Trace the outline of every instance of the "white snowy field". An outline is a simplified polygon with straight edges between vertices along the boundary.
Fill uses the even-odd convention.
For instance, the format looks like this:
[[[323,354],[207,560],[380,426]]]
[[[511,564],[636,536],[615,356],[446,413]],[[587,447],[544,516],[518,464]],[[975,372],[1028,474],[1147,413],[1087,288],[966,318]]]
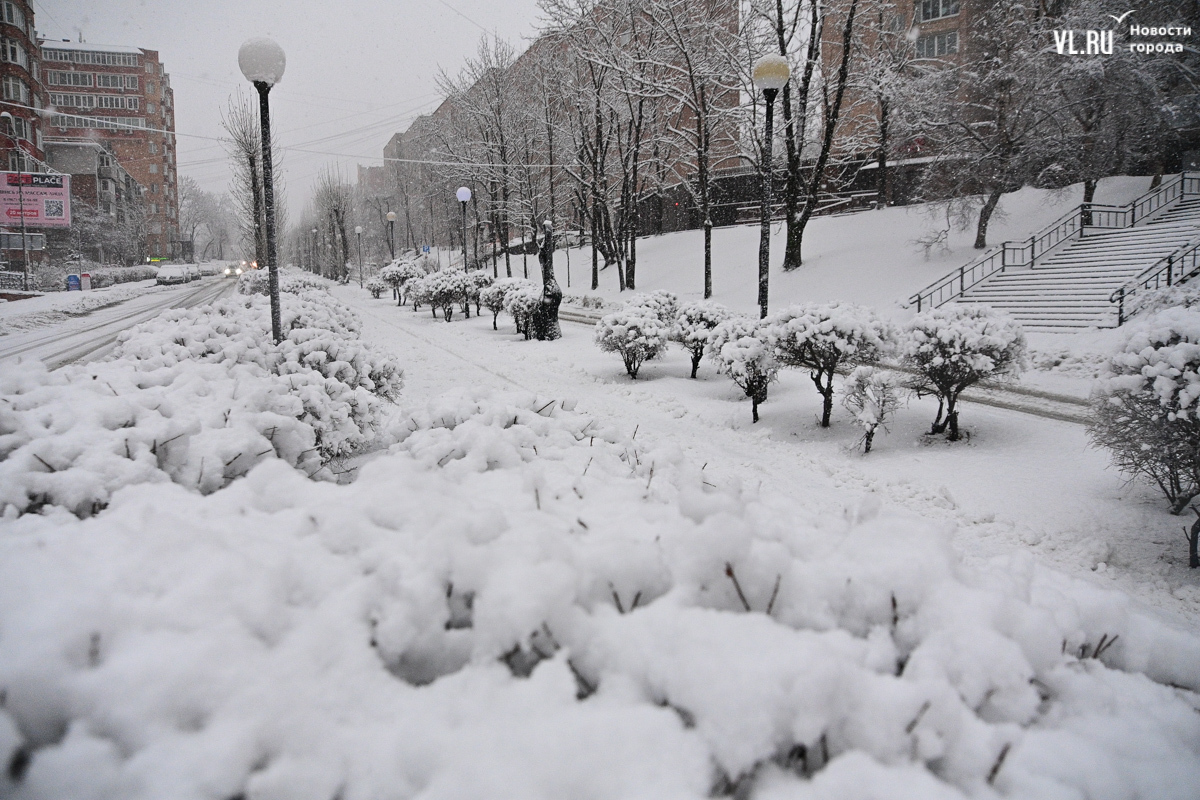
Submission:
[[[561,341],[524,342],[505,315],[443,322],[346,285],[329,292],[362,318],[329,343],[303,329],[291,343],[288,374],[261,375],[262,336],[247,338],[235,303],[208,321],[198,309],[180,310],[124,347],[144,359],[132,372],[115,363],[68,370],[80,415],[105,430],[98,447],[70,434],[71,409],[40,410],[21,397],[57,396],[56,380],[31,369],[0,370],[0,447],[17,448],[43,484],[70,494],[69,471],[130,460],[148,477],[107,497],[107,507],[82,520],[56,506],[6,508],[0,523],[0,767],[0,795],[26,800],[105,798],[255,799],[702,798],[1195,798],[1200,776],[1200,579],[1185,567],[1185,546],[1160,497],[1113,474],[1077,425],[968,404],[961,412],[968,442],[925,441],[933,407],[914,401],[865,458],[851,449],[857,434],[839,406],[831,429],[818,428],[818,396],[805,375],[786,371],[751,426],[748,400],[706,363],[695,381],[680,349],[628,379],[618,358],[595,348],[590,327],[565,324]],[[388,353],[407,371],[399,409],[382,438],[388,451],[331,464],[343,482],[313,481],[278,457],[281,420],[299,463],[305,424],[333,433],[353,428],[368,361]],[[282,386],[300,380],[308,421],[289,420]],[[330,307],[323,324],[349,325],[345,309]]]

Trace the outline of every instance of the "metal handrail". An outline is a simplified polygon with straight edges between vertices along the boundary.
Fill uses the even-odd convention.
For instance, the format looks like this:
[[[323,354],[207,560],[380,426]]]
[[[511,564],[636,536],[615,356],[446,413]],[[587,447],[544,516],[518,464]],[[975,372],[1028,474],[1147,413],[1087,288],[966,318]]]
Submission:
[[[935,308],[960,296],[969,288],[1009,266],[1036,266],[1036,261],[1064,242],[1083,235],[1086,228],[1128,228],[1152,215],[1168,204],[1189,194],[1200,194],[1200,173],[1182,172],[1123,206],[1084,203],[1076,207],[1026,240],[1005,242],[995,250],[934,282],[909,298],[909,303],[915,303],[919,313],[926,303]],[[957,292],[948,291],[956,282],[960,287]],[[992,267],[976,279],[982,267]],[[1000,259],[999,266],[995,262],[998,255]]]
[[[1143,271],[1137,276],[1113,292],[1109,298],[1109,302],[1117,305],[1118,318],[1117,326],[1122,326],[1127,319],[1125,311],[1125,301],[1137,294],[1141,290],[1151,291],[1161,288],[1183,283],[1200,274],[1200,238],[1184,244]]]

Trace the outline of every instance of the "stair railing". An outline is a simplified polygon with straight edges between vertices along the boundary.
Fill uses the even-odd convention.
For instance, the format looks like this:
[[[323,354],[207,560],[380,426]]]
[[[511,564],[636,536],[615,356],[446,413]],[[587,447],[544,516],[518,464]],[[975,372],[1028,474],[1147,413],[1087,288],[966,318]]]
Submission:
[[[1126,303],[1143,291],[1151,291],[1185,282],[1200,274],[1200,238],[1181,246],[1149,267],[1129,282],[1116,290],[1110,295],[1109,302],[1117,306],[1117,327],[1122,325],[1138,310],[1135,308],[1127,312]]]
[[[1010,266],[1035,268],[1038,260],[1065,242],[1082,237],[1087,229],[1129,228],[1187,195],[1200,195],[1200,173],[1181,172],[1124,206],[1096,204],[1081,204],[1026,240],[1006,242],[972,262],[935,281],[909,298],[910,305],[916,305],[919,313],[924,307],[936,308],[961,296],[968,289]]]

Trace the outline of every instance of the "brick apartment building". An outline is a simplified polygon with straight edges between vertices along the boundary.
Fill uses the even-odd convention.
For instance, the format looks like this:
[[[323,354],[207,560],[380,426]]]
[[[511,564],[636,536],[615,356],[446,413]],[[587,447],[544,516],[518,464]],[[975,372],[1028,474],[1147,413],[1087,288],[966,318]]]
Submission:
[[[178,191],[173,90],[157,51],[133,47],[65,42],[41,41],[42,76],[50,103],[55,112],[47,120],[46,140],[53,143],[99,142],[144,190],[147,255],[152,258],[178,258],[182,255],[178,221]],[[101,191],[115,191],[114,178],[101,176]]]
[[[41,68],[32,8],[26,0],[0,0],[0,94],[4,102],[2,109],[13,116],[12,129],[6,124],[0,124],[0,143],[5,149],[4,166],[9,170],[34,171],[44,158],[42,122],[38,112],[46,102],[41,80]]]

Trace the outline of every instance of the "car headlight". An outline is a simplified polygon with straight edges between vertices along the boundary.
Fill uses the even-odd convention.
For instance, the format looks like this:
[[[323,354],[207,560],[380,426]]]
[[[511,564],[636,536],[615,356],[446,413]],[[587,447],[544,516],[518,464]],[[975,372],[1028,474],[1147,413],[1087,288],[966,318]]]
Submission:
[[[238,275],[241,275],[243,271],[241,268],[240,268],[236,271]]]

